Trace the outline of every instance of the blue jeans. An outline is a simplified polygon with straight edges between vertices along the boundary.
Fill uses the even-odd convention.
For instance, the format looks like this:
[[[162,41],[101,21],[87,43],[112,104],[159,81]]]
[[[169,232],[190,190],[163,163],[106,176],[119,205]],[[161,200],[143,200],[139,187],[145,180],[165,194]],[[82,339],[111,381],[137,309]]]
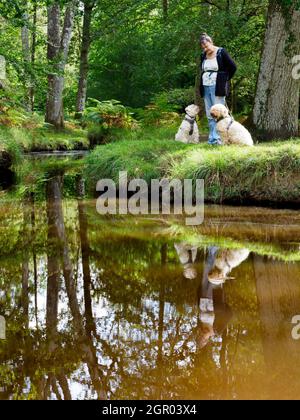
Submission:
[[[209,135],[208,144],[215,145],[217,145],[222,144],[220,136],[217,130],[217,122],[212,118],[210,114],[210,110],[213,105],[220,104],[225,105],[225,97],[219,97],[215,95],[215,91],[216,87],[215,85],[211,86],[204,86],[204,100],[207,118],[208,118],[209,128]]]

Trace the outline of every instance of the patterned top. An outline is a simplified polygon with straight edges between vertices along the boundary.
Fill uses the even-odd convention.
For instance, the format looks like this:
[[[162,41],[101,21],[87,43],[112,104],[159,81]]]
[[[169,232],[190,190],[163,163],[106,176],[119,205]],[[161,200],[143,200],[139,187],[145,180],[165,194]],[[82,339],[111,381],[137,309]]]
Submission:
[[[203,64],[203,72],[204,70],[203,79],[203,85],[206,86],[212,86],[216,85],[217,76],[217,72],[219,69],[217,58],[216,57],[212,59],[205,59],[204,63]]]

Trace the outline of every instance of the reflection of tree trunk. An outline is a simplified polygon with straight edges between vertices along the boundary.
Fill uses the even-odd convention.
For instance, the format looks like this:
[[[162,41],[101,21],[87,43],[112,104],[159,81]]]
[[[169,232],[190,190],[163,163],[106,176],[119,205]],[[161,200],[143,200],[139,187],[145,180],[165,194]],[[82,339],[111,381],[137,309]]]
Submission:
[[[93,385],[98,395],[99,399],[106,399],[106,392],[104,391],[104,387],[101,370],[98,365],[97,355],[91,337],[87,336],[86,332],[84,328],[82,316],[80,312],[76,291],[76,286],[73,271],[72,263],[70,257],[70,253],[66,235],[63,215],[61,189],[62,180],[61,177],[56,177],[49,180],[47,184],[47,199],[49,204],[48,209],[48,214],[51,214],[52,225],[55,232],[56,241],[59,241],[62,262],[63,272],[69,304],[73,320],[74,329],[76,333],[77,339],[85,360],[87,364]]]
[[[163,335],[164,325],[164,321],[165,299],[165,285],[163,277],[161,280],[159,298],[159,319],[158,338],[159,342],[158,349],[159,347],[158,354],[158,362],[161,362],[162,358]],[[163,244],[161,248],[161,262],[163,268],[167,263],[167,244]]]
[[[28,328],[29,322],[29,266],[28,261],[24,261],[22,264],[22,305],[24,318],[24,322],[26,326],[26,328]]]
[[[47,312],[46,317],[47,333],[51,339],[55,339],[56,332],[57,328],[58,316],[58,305],[59,283],[60,275],[59,262],[57,257],[48,254],[48,270],[47,293]]]
[[[57,239],[56,232],[57,215],[55,205],[55,200],[60,180],[57,179],[53,179],[47,182],[47,205],[48,227],[48,262],[47,260],[48,270],[47,295],[47,332],[50,338],[50,341],[54,340],[56,334],[58,318],[58,301],[59,287],[60,271],[59,256],[57,252],[56,243]]]
[[[34,244],[33,245],[32,249],[33,257],[33,264],[34,284],[34,293],[35,309],[35,313],[36,327],[38,330],[38,318],[37,297],[37,291],[38,283],[37,285],[38,280],[37,267],[37,259]],[[36,231],[35,228],[35,202],[34,193],[30,194],[31,215],[31,221],[32,237],[35,238]]]
[[[81,245],[82,261],[84,288],[85,315],[86,321],[86,331],[89,336],[93,330],[95,333],[95,328],[92,311],[91,286],[90,261],[90,251],[88,237],[88,226],[86,210],[85,204],[81,200],[85,194],[84,181],[82,177],[79,177],[77,181],[77,194],[79,199],[78,202],[79,228]]]
[[[298,264],[286,264],[281,262],[269,260],[259,256],[254,256],[254,264],[258,302],[261,324],[262,341],[267,371],[269,374],[273,392],[278,393],[275,397],[282,398],[288,388],[293,388],[289,382],[289,377],[294,376],[299,362],[299,343],[293,340],[291,336],[292,325],[291,321],[294,315],[300,314],[300,286],[299,282],[300,274],[300,268]],[[276,381],[271,380],[276,377]],[[285,385],[288,385],[285,390]]]
[[[56,244],[57,239],[55,226],[57,221],[55,207],[53,206],[57,192],[55,187],[61,182],[55,178],[54,183],[48,182],[47,187],[47,205],[48,227],[48,255],[47,268],[48,272],[47,289],[46,325],[47,331],[47,337],[49,341],[49,350],[50,354],[53,354],[57,346],[58,303],[60,282],[60,266],[59,255],[57,251]],[[56,381],[59,381],[65,400],[71,400],[71,396],[67,380],[62,371],[57,377],[52,373],[49,374],[47,384],[45,388],[45,400],[48,396],[51,388],[59,401],[61,397]]]
[[[22,265],[22,294],[21,301],[23,312],[24,320],[24,324],[28,329],[29,323],[29,258],[28,245],[26,239],[24,241],[24,253]],[[30,225],[30,200],[25,199],[24,204],[23,216],[24,228],[24,238],[28,237],[27,231]]]
[[[159,374],[159,381],[158,379],[159,387],[159,392],[158,399],[162,399],[163,388],[162,390],[163,382],[163,341],[164,323],[165,301],[165,284],[163,276],[160,281],[159,304],[159,312],[158,335],[158,343],[157,366],[157,370]],[[168,248],[167,244],[163,244],[161,248],[161,262],[163,269],[167,263],[167,252]]]

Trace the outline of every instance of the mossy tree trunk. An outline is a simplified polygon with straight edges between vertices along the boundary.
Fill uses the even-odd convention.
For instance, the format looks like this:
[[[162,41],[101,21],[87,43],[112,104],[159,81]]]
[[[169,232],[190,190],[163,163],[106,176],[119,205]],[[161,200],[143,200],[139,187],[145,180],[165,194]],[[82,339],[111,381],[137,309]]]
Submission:
[[[300,80],[293,77],[293,70],[295,65],[291,59],[300,54],[300,11],[296,9],[296,2],[294,1],[284,6],[284,2],[276,0],[272,0],[269,6],[266,31],[257,86],[253,115],[253,122],[259,134],[267,139],[281,138],[285,139],[298,135],[299,123],[298,119],[299,111],[299,98]]]

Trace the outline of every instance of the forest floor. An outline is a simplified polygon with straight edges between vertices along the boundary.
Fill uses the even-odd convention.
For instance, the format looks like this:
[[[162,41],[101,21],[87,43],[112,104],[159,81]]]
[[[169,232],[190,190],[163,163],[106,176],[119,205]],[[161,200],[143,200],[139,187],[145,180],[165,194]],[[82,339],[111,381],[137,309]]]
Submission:
[[[149,132],[143,136],[143,140],[134,137],[132,133],[124,136],[123,140],[102,146],[98,146],[86,159],[85,176],[88,182],[90,191],[94,191],[98,180],[107,178],[112,179],[118,184],[120,171],[127,171],[128,179],[139,178],[146,180],[150,185],[151,179],[205,179],[205,198],[207,202],[220,203],[241,203],[246,204],[251,202],[270,203],[300,203],[300,139],[292,139],[288,141],[277,141],[257,145],[253,148],[232,146],[210,146],[204,143],[199,145],[185,145],[174,141],[170,132],[166,139],[166,129]]]

